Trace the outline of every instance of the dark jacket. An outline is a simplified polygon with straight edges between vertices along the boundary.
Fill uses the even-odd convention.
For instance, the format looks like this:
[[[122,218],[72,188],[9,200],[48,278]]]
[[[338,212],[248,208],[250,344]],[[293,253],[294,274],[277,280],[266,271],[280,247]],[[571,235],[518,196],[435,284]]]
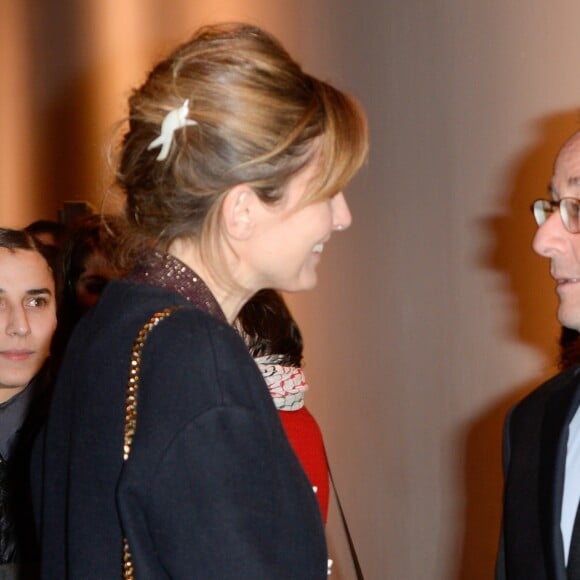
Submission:
[[[39,548],[34,524],[30,483],[30,460],[33,441],[45,422],[48,408],[51,379],[48,364],[27,387],[29,400],[27,411],[22,424],[15,434],[7,457],[0,456],[0,578],[12,578],[20,580],[39,578]]]
[[[580,400],[580,367],[573,367],[561,373],[531,393],[510,412],[506,422],[504,440],[504,463],[505,479],[502,535],[497,565],[496,580],[567,580],[560,526],[568,430],[568,426],[576,411]]]
[[[326,578],[327,560],[323,526],[314,493],[286,439],[266,385],[240,337],[231,327],[189,304],[179,295],[155,287],[120,281],[110,283],[100,301],[76,329],[69,344],[55,390],[44,443],[44,485],[37,502],[42,533],[43,579],[105,580],[120,577],[122,566],[122,537],[127,536],[133,557],[137,579],[304,580]],[[157,325],[146,341],[141,362],[137,428],[130,458],[123,464],[125,400],[130,355],[137,333],[154,313],[174,305],[185,306]]]

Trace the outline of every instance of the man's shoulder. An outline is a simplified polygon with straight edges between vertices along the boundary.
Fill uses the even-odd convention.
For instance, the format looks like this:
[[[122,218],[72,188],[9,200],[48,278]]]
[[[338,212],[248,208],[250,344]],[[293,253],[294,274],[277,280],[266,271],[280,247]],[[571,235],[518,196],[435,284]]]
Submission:
[[[514,406],[514,413],[522,413],[540,406],[544,406],[546,402],[555,396],[564,391],[572,390],[580,387],[580,365],[575,365],[563,371],[552,377],[532,391]]]

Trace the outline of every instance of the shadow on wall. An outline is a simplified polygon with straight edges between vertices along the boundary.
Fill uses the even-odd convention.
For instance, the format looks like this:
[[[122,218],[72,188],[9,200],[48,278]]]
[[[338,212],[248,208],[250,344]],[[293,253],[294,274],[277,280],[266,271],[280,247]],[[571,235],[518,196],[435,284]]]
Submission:
[[[529,207],[533,200],[539,197],[545,197],[555,158],[564,141],[580,127],[579,111],[566,111],[545,117],[534,123],[535,141],[511,166],[508,172],[504,214],[491,217],[483,224],[490,242],[488,251],[480,257],[481,266],[502,273],[508,281],[510,294],[515,298],[514,326],[510,331],[521,341],[536,348],[540,353],[549,350],[550,341],[556,341],[545,330],[555,326],[555,310],[549,306],[546,296],[554,297],[554,285],[548,274],[548,261],[534,254],[530,244],[536,229]],[[462,429],[460,434],[465,454],[458,463],[465,491],[464,528],[457,580],[488,580],[493,577],[501,518],[501,501],[503,484],[502,463],[502,440],[504,420],[507,412],[514,404],[547,378],[539,376],[537,380],[514,386],[510,394],[487,409]]]
[[[501,499],[503,483],[501,451],[504,419],[509,409],[538,384],[534,381],[521,386],[508,396],[484,411],[475,421],[470,422],[460,434],[463,445],[463,455],[458,455],[458,468],[463,479],[465,503],[463,517],[464,526],[459,565],[458,580],[489,580],[493,578],[500,533],[501,513]]]

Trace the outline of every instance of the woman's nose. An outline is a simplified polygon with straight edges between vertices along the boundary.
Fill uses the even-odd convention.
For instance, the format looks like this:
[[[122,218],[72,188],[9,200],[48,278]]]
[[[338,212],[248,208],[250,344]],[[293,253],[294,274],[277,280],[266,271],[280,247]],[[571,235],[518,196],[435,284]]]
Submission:
[[[343,193],[340,192],[331,198],[333,221],[333,230],[344,230],[351,226],[352,220],[352,216],[346,200]]]

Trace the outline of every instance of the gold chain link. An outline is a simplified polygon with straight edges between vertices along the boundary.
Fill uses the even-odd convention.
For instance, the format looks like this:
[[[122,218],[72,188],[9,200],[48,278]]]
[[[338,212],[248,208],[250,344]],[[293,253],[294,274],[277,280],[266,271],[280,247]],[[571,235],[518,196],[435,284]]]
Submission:
[[[126,391],[125,408],[125,420],[123,457],[125,462],[129,457],[136,429],[137,419],[138,393],[140,376],[141,356],[145,342],[150,332],[163,320],[169,316],[180,307],[174,306],[163,310],[154,314],[151,318],[142,328],[138,334],[133,346],[131,354],[130,371],[128,383]],[[123,538],[123,580],[135,580],[135,574],[127,538]]]

